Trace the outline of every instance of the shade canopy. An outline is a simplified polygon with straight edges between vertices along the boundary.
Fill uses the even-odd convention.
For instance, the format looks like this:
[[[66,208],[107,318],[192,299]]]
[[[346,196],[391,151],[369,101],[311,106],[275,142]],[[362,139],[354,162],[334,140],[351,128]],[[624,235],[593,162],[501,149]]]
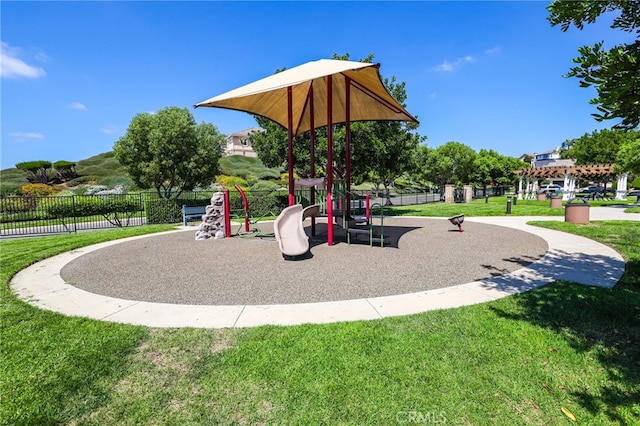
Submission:
[[[378,72],[379,64],[372,64],[348,61],[323,59],[304,64],[267,77],[196,104],[195,107],[216,107],[243,111],[268,118],[289,129],[288,102],[288,88],[291,88],[292,130],[293,136],[297,136],[313,128],[325,127],[330,119],[332,124],[354,121],[399,121],[418,122],[389,93],[385,87]],[[332,76],[332,92],[331,119],[327,116],[328,76]],[[347,115],[346,102],[348,97],[350,109]],[[349,96],[347,96],[347,85],[350,85]],[[310,111],[314,113],[312,121]]]

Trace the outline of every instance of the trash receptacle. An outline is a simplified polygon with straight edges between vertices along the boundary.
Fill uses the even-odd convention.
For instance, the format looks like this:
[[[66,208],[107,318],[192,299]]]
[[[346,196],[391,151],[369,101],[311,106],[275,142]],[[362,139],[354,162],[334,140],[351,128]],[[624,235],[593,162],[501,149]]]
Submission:
[[[537,193],[537,201],[546,201],[547,199],[547,193],[543,191],[541,191]]]
[[[562,198],[554,195],[554,196],[551,197],[550,202],[550,207],[553,208],[562,208]]]
[[[587,200],[579,198],[574,198],[567,201],[565,207],[565,222],[572,223],[589,223],[589,212],[590,206]]]

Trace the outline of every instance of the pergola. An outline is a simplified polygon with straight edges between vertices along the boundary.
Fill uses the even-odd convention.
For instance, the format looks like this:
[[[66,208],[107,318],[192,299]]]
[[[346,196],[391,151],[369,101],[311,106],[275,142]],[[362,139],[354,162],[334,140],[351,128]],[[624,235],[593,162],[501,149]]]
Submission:
[[[605,164],[562,166],[550,166],[534,168],[534,167],[514,171],[519,177],[518,199],[535,199],[537,195],[538,184],[538,180],[555,179],[564,179],[563,195],[563,199],[566,200],[574,197],[576,188],[575,187],[578,179],[597,179],[605,177],[613,177],[617,176],[618,182],[615,199],[620,200],[626,200],[627,188],[627,173],[615,173],[615,164],[611,163]],[[526,181],[526,187],[523,192],[523,181]]]

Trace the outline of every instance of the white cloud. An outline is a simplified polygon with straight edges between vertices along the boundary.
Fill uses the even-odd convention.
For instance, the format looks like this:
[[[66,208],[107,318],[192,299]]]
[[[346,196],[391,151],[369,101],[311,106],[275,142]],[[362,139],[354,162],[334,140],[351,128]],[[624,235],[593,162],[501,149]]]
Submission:
[[[13,137],[15,142],[19,143],[23,143],[28,142],[35,139],[44,139],[44,135],[42,133],[32,132],[14,132],[9,135]]]
[[[435,99],[437,96],[437,92],[432,92],[429,94],[429,98],[431,99]]]
[[[496,46],[495,47],[485,50],[485,54],[490,55],[490,56],[499,54],[501,51],[500,47]]]
[[[69,108],[79,110],[87,110],[87,107],[83,104],[79,102],[76,102],[69,105]]]
[[[453,65],[449,62],[445,60],[444,62],[440,64],[433,68],[434,71],[443,71],[448,72],[453,71]]]
[[[35,59],[39,61],[40,62],[44,62],[44,63],[48,62],[49,58],[49,56],[45,53],[42,51],[40,51],[35,54]]]
[[[103,133],[109,135],[116,133],[117,129],[113,127],[106,127],[98,129]]]
[[[19,58],[20,49],[9,46],[9,44],[5,42],[0,42],[0,76],[3,78],[38,78],[46,75],[44,69],[30,65]]]
[[[450,63],[447,59],[440,64],[431,69],[435,71],[440,72],[451,72],[456,70],[468,63],[474,62],[474,58],[469,55],[461,57]]]

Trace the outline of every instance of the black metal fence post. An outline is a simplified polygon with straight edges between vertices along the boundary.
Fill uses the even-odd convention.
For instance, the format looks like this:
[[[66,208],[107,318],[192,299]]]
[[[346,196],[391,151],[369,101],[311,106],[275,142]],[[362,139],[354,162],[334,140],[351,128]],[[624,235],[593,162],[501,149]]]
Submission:
[[[75,195],[73,195],[72,197],[71,195],[72,210],[73,228],[73,232],[77,232],[77,221],[76,219],[77,217],[75,205]]]

